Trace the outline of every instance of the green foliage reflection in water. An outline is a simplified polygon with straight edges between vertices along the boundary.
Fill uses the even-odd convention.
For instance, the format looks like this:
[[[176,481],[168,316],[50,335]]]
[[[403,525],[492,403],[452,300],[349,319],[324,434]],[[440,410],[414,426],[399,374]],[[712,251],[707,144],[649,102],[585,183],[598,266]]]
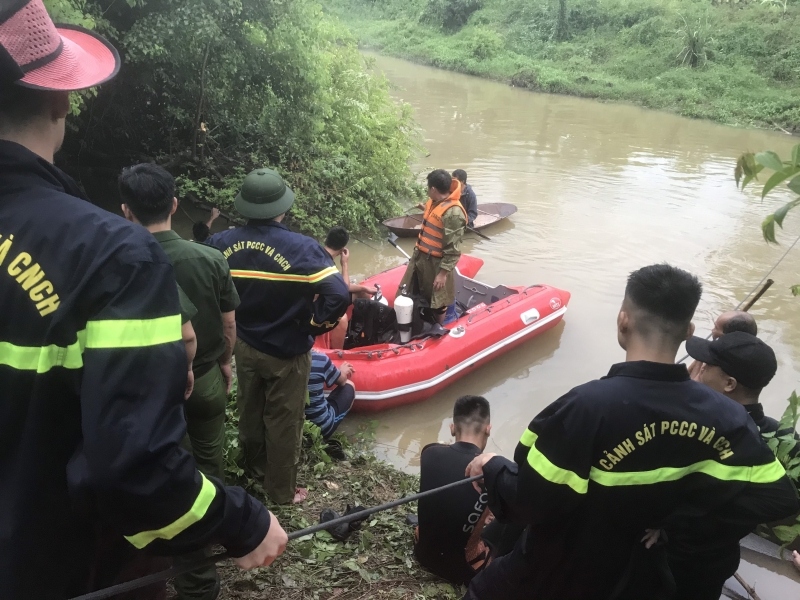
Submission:
[[[800,21],[800,2],[789,0],[786,12],[756,1],[735,3],[696,0],[484,0],[480,9],[471,13],[465,26],[447,32],[424,18],[426,0],[323,0],[326,7],[350,25],[362,44],[385,53],[457,71],[501,80],[536,91],[567,94],[613,101],[625,101],[651,108],[671,110],[690,117],[706,118],[737,125],[777,126],[800,132],[800,105],[796,102],[800,80],[800,46],[796,42]],[[491,34],[499,41],[490,53],[473,51]]]
[[[297,194],[293,224],[309,233],[320,234],[336,223],[354,230],[374,230],[378,222],[398,212],[397,200],[419,197],[408,163],[417,149],[417,136],[409,107],[392,102],[385,79],[371,72],[347,29],[325,15],[316,0],[140,0],[114,3],[105,0],[47,0],[48,6],[59,18],[93,27],[109,36],[121,51],[125,65],[118,79],[101,89],[90,110],[81,111],[72,124],[80,130],[82,155],[111,157],[121,163],[155,159],[183,177],[189,191],[201,199],[226,208],[244,174],[264,164],[280,170]]]

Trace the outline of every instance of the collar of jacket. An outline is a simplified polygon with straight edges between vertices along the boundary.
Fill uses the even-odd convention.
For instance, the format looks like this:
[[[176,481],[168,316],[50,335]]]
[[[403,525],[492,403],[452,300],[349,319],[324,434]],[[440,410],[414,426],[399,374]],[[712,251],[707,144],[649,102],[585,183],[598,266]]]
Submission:
[[[160,243],[173,240],[178,240],[183,239],[178,233],[173,230],[166,230],[162,231],[159,231],[152,234],[156,240]]]
[[[744,405],[744,407],[753,420],[757,423],[764,419],[765,415],[763,407],[760,403]]]
[[[86,199],[75,181],[58,168],[20,144],[5,140],[0,140],[0,190],[4,195],[36,187],[48,188],[59,192],[63,192],[82,199]]]
[[[288,226],[282,223],[272,220],[267,221],[260,221],[256,223],[247,223],[243,228],[252,228],[256,229],[269,228],[276,228],[291,232]]]
[[[669,364],[646,361],[633,361],[620,363],[613,365],[606,377],[619,377],[617,376],[663,381],[677,382],[686,381],[690,379],[686,366],[682,364]]]
[[[476,455],[481,453],[479,447],[474,444],[469,442],[457,441],[450,445],[451,448],[457,451],[467,454],[471,454]]]

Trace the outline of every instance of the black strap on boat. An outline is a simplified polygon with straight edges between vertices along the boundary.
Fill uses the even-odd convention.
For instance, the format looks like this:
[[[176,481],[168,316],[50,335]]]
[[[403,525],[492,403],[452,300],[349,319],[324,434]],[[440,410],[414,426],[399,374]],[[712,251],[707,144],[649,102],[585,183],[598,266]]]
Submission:
[[[216,564],[232,557],[228,552],[224,552],[198,560],[180,567],[176,567],[96,591],[72,598],[71,600],[103,600],[193,571]],[[332,529],[339,525],[362,520],[371,515],[380,512],[430,496],[452,488],[482,479],[483,475],[477,475],[436,488],[408,496],[377,506],[308,527],[288,534],[289,542],[311,535],[320,531]]]

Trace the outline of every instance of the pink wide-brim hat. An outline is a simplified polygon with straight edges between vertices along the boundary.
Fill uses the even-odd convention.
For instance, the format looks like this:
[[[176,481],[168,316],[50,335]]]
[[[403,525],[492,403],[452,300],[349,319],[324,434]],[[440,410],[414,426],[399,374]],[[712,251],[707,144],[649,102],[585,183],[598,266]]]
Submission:
[[[11,0],[11,6],[0,10],[0,43],[20,69],[21,78],[14,77],[16,84],[31,88],[58,91],[75,91],[93,87],[111,79],[118,73],[121,65],[119,54],[113,46],[101,36],[80,27],[68,25],[55,26],[41,0]]]

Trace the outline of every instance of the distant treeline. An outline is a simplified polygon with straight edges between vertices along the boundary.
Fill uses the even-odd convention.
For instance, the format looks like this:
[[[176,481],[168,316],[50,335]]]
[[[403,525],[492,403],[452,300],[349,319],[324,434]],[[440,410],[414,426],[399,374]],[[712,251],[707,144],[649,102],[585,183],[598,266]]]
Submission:
[[[631,102],[648,107],[674,111],[687,116],[711,119],[731,124],[766,126],[800,132],[800,0],[570,0],[324,0],[325,7],[348,23],[361,42],[384,52],[453,70],[499,79],[533,90]]]

